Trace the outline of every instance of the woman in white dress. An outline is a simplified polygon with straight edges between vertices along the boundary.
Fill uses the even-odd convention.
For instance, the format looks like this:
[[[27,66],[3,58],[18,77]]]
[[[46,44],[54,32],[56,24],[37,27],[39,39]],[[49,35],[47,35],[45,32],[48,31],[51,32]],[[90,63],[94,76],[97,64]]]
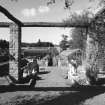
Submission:
[[[76,74],[76,68],[74,64],[76,64],[75,60],[71,59],[69,61],[69,68],[68,75],[68,79],[70,79],[73,84],[74,82],[74,77],[75,79],[74,75]]]

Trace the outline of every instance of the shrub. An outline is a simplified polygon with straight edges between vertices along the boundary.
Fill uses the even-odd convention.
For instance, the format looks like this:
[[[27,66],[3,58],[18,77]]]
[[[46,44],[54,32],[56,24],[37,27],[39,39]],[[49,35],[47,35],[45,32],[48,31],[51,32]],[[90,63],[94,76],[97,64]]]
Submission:
[[[3,62],[9,61],[9,56],[7,55],[3,55],[5,56],[0,56],[0,63]]]
[[[97,66],[96,65],[94,66],[87,63],[85,68],[86,72],[86,76],[88,81],[91,85],[96,84],[97,76],[98,70],[97,72],[96,68],[93,68]]]

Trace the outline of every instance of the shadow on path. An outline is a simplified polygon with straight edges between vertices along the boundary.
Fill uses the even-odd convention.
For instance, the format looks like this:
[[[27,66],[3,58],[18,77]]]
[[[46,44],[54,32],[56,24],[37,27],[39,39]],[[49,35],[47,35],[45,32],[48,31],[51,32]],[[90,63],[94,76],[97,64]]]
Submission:
[[[87,99],[92,98],[105,92],[105,86],[86,86],[70,87],[42,87],[30,88],[29,86],[25,85],[19,85],[15,86],[0,86],[0,93],[7,92],[25,91],[39,91],[43,92],[44,90],[44,92],[53,91],[61,91],[61,95],[57,97],[53,97],[52,99],[48,100],[44,100],[43,102],[35,104],[36,103],[35,99],[35,95],[32,99],[31,98],[30,105],[35,105],[33,104],[38,105],[36,104],[41,105],[83,105],[82,103]],[[68,93],[65,93],[65,91],[68,91]],[[24,103],[23,105],[25,105]]]
[[[50,91],[74,91],[87,92],[94,91],[101,92],[105,92],[105,86],[85,86],[71,87],[37,87],[31,88],[28,84],[26,85],[0,85],[0,93],[6,92],[10,92],[23,91],[47,91],[45,92]]]
[[[41,75],[42,74],[47,74],[51,72],[49,71],[41,71],[37,74]]]
[[[102,87],[98,89],[99,88],[95,89],[97,88],[94,89],[93,87],[91,88],[87,87],[89,88],[83,88],[83,91],[82,88],[78,89],[69,89],[67,90],[72,90],[76,92],[71,92],[67,94],[63,93],[61,93],[63,94],[58,97],[48,101],[46,101],[42,103],[38,104],[39,105],[84,105],[84,102],[88,99],[92,98],[105,92],[105,88]],[[94,105],[96,105],[95,102]],[[89,103],[87,104],[89,105]],[[31,105],[33,105],[32,103]]]

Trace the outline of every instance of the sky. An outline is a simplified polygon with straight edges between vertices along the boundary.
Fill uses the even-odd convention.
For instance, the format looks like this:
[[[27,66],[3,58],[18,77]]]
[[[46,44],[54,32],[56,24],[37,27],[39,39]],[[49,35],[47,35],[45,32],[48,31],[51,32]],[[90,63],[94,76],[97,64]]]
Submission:
[[[23,22],[61,22],[65,19],[69,17],[71,12],[68,10],[64,9],[64,0],[56,0],[56,3],[52,5],[47,6],[46,3],[49,0],[18,0],[18,2],[13,1],[12,3],[11,0],[0,0],[0,5],[4,7],[12,14],[18,19]],[[30,43],[37,42],[39,38],[42,41],[48,41],[58,45],[62,38],[61,37],[62,34],[65,34],[69,36],[69,38],[70,40],[71,28],[50,28],[52,27],[44,28],[38,28],[40,27],[33,28],[27,27],[29,28],[22,28],[22,42],[28,42]],[[92,1],[90,4],[89,0],[75,0],[71,8],[71,11],[74,12],[80,13],[81,11],[90,7],[95,7],[97,4],[97,0],[93,3]],[[9,40],[9,28],[0,28],[0,40],[1,38],[4,39]],[[2,22],[4,22],[11,21],[1,13],[0,14],[0,21]]]

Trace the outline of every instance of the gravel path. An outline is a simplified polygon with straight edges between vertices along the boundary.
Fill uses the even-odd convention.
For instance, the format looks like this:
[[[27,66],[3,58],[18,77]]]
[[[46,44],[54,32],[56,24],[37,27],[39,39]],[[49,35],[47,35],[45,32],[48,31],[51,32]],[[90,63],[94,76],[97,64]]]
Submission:
[[[64,69],[66,73],[67,69],[68,68],[64,68],[63,70],[61,68],[53,67],[47,67],[49,68],[45,69],[45,72],[48,72],[48,74],[43,74],[38,76],[40,76],[42,80],[39,80],[36,85],[36,87],[65,87],[66,86],[66,82],[61,73],[62,72],[63,72]]]

